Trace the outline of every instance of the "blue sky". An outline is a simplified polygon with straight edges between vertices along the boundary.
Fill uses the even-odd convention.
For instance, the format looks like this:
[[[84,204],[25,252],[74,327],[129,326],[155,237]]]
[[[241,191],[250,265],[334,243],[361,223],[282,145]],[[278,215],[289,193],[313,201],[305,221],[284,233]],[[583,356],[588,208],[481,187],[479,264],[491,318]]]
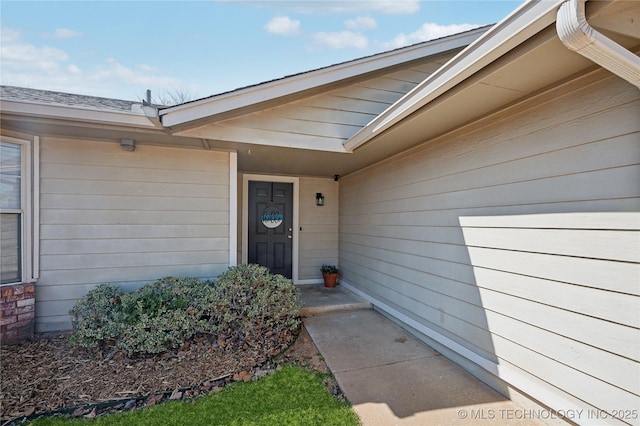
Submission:
[[[2,0],[0,7],[1,40],[0,84],[134,100],[142,99],[147,88],[160,96],[179,92],[195,99],[385,51],[500,21],[520,5],[521,0],[444,0],[438,1],[398,0],[376,1],[357,0],[247,1],[20,1]]]

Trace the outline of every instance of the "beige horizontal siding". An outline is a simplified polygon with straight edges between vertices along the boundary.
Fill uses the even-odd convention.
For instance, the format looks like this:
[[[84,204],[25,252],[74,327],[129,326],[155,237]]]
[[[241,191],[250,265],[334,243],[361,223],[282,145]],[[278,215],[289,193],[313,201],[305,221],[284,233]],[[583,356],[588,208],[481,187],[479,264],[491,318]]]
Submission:
[[[543,253],[588,258],[597,258],[628,262],[640,262],[640,254],[637,250],[640,239],[640,232],[636,231],[604,230],[594,230],[521,228],[465,227],[464,237],[467,245],[491,248]]]
[[[65,168],[59,167],[58,163],[43,163],[40,170],[51,179],[74,179],[74,174],[88,175],[92,177],[85,183],[82,181],[74,183],[77,185],[91,185],[91,181],[136,182],[146,181],[149,170],[141,167],[130,167],[124,168],[116,166],[107,166],[103,164],[85,165],[84,164],[74,165],[73,172]],[[215,181],[219,181],[223,182],[229,178],[223,172],[224,164],[217,160],[212,162],[213,170],[201,170],[190,169],[186,170],[174,169],[160,169],[161,175],[156,177],[154,183],[162,183],[176,187],[183,183],[190,185],[200,182]],[[138,146],[137,150],[142,149]],[[44,181],[43,184],[49,184]]]
[[[187,263],[181,264],[162,265],[160,269],[158,265],[145,265],[125,266],[115,269],[110,267],[98,268],[87,268],[52,270],[47,272],[45,281],[39,281],[37,285],[37,291],[47,286],[57,286],[59,282],[69,285],[85,285],[94,286],[100,283],[116,283],[121,286],[133,289],[158,278],[159,273],[163,276],[182,276],[205,277],[210,276],[212,267],[210,263],[204,264]],[[60,312],[61,316],[67,314],[68,310]],[[64,303],[69,303],[66,299],[62,299]],[[42,306],[43,312],[46,307]],[[90,281],[86,277],[91,277]]]
[[[346,139],[359,130],[362,126],[350,123],[346,124],[335,122],[323,122],[315,120],[311,122],[307,119],[303,119],[277,118],[274,112],[270,112],[257,114],[252,116],[251,120],[226,121],[225,126],[229,128],[234,127],[236,132],[249,132],[249,129],[260,130],[271,132],[287,133],[289,135],[302,135],[332,139]]]
[[[138,145],[134,152],[124,152],[117,143],[41,138],[41,177],[40,278],[37,284],[37,300],[36,325],[38,332],[70,328],[68,312],[77,300],[98,284],[106,282],[117,284],[129,291],[163,276],[191,276],[201,278],[215,277],[227,268],[229,260],[229,172],[228,153]]]
[[[587,84],[578,81],[533,103],[425,144],[407,153],[341,179],[340,264],[344,280],[391,308],[498,365],[507,366],[526,382],[533,379],[538,387],[583,407],[607,410],[636,409],[640,400],[640,287],[640,99],[637,91],[615,78],[603,78]]]
[[[229,119],[211,126],[206,126],[190,134],[195,135],[252,143],[256,141],[276,141],[291,147],[333,143],[338,144],[348,139],[380,113],[403,96],[431,74],[449,58],[453,56],[453,52],[402,66],[382,74],[376,73],[363,80],[359,80],[347,85],[277,107],[245,116]]]
[[[298,274],[300,280],[316,280],[321,279],[320,266],[324,264],[338,264],[338,222],[339,200],[339,183],[331,179],[321,178],[301,178],[300,180],[300,225],[301,229],[299,233],[299,265]],[[325,197],[325,206],[316,206],[316,195],[320,191]]]

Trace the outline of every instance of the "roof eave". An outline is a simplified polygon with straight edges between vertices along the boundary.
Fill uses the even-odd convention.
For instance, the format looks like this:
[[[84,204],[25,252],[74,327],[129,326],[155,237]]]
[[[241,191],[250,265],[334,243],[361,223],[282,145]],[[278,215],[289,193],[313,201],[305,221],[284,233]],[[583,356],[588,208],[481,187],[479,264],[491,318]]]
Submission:
[[[8,99],[0,99],[2,113],[4,116],[11,115],[18,115],[23,117],[44,118],[58,120],[68,120],[77,122],[98,123],[108,125],[112,125],[143,128],[154,128],[153,123],[142,113],[119,111],[111,111],[88,108],[41,103],[35,102],[19,101]]]
[[[557,10],[565,0],[551,0],[545,1],[529,0],[493,27],[435,72],[428,78],[374,119],[344,143],[345,149],[352,151],[366,143],[413,113],[446,93],[514,48],[555,22]]]
[[[159,116],[164,126],[169,128],[177,126],[183,128],[190,123],[254,105],[281,99],[285,100],[296,94],[315,89],[372,72],[428,56],[435,55],[467,46],[488,30],[485,26],[467,32],[458,34],[355,60],[303,73],[229,92],[203,99],[159,110]]]

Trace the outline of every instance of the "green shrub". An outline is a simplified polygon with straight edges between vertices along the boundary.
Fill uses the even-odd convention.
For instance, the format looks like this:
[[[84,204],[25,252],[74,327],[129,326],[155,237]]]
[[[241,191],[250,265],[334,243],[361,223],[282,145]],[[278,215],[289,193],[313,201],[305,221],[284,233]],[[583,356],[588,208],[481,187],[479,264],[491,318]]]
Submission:
[[[169,349],[178,348],[187,340],[200,333],[212,333],[216,329],[208,321],[212,307],[206,304],[208,294],[213,291],[212,282],[204,282],[194,278],[182,278],[166,277],[144,286],[122,298],[122,313],[118,320],[122,327],[118,339],[118,347],[130,353],[159,353]]]
[[[125,294],[123,290],[110,284],[101,284],[86,295],[74,306],[70,312],[74,333],[72,337],[72,343],[87,347],[95,347],[99,344],[115,338],[119,332],[118,322],[115,318],[120,310],[121,300]]]
[[[180,347],[186,341],[198,335],[207,334],[219,342],[223,342],[226,349],[239,349],[247,346],[258,347],[266,352],[280,352],[282,345],[291,341],[300,325],[298,301],[300,293],[290,280],[278,275],[272,275],[267,268],[256,265],[242,265],[231,268],[215,282],[186,278],[165,277],[128,294],[111,284],[102,284],[83,297],[70,312],[73,326],[72,342],[83,347],[112,347],[126,351],[130,354],[153,354]]]
[[[254,347],[260,347],[267,352],[276,353],[283,349],[280,345],[292,341],[295,333],[300,327],[299,306],[299,291],[290,280],[280,275],[272,275],[266,267],[253,264],[246,264],[231,268],[224,274],[219,277],[216,286],[217,303],[212,319],[217,325],[219,338],[229,342],[234,346],[242,348],[245,344]]]
[[[73,326],[72,342],[84,347],[111,346],[133,353],[158,353],[181,346],[185,341],[200,333],[213,333],[215,329],[209,320],[213,306],[207,306],[208,294],[214,292],[213,283],[192,278],[182,278],[166,277],[130,293],[124,293],[121,289],[109,284],[102,284],[82,298],[70,312]]]

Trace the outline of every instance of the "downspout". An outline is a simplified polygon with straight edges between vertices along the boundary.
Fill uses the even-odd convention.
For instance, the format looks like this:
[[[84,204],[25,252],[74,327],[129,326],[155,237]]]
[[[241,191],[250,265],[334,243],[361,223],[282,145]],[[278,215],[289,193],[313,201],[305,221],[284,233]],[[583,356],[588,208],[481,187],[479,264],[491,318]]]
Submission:
[[[593,29],[586,20],[585,7],[586,0],[568,0],[558,9],[556,28],[559,38],[566,47],[580,54],[590,60],[640,88],[640,58],[622,46]]]

